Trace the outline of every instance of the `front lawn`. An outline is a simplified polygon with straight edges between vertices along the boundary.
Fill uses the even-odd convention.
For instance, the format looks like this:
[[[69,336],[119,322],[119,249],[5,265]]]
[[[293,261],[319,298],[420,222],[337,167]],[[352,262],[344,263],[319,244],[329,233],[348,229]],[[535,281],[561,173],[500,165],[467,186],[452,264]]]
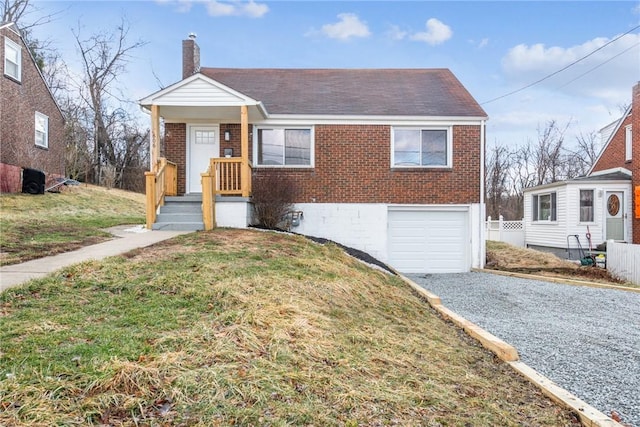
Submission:
[[[47,278],[0,293],[0,425],[22,426],[79,425],[141,425],[368,426],[399,425],[548,426],[579,425],[574,415],[557,406],[503,363],[434,312],[398,278],[367,267],[333,245],[318,245],[300,237],[268,232],[219,229],[182,236],[154,246],[102,261],[77,264]]]
[[[125,191],[82,184],[78,186],[63,187],[62,193],[46,193],[42,195],[21,194],[0,194],[0,265],[13,264],[73,250],[111,238],[110,234],[100,229],[123,224],[144,224],[145,218],[144,195]]]

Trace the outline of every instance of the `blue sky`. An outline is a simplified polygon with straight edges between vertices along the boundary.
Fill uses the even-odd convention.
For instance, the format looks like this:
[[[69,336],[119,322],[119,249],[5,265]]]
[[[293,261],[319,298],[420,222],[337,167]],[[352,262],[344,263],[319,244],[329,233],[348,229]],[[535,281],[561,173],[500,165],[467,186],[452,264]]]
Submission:
[[[124,17],[130,26],[130,41],[141,39],[149,43],[133,53],[127,74],[119,78],[130,97],[139,99],[181,78],[181,41],[191,32],[196,32],[203,66],[219,67],[330,68],[449,68],[481,104],[548,76],[592,52],[596,52],[566,70],[528,89],[483,105],[490,118],[487,124],[487,142],[518,145],[537,138],[539,128],[552,118],[562,124],[571,123],[568,139],[573,143],[574,135],[599,129],[621,116],[621,106],[630,104],[632,86],[640,80],[640,28],[640,1],[445,1],[218,1],[210,0],[82,1],[68,2],[41,0],[36,4],[49,12],[62,11],[53,22],[37,28],[36,37],[49,39],[62,53],[72,68],[78,57],[71,28],[80,28],[81,35],[86,36],[96,31],[112,31]],[[629,31],[627,35],[604,47],[606,43]]]

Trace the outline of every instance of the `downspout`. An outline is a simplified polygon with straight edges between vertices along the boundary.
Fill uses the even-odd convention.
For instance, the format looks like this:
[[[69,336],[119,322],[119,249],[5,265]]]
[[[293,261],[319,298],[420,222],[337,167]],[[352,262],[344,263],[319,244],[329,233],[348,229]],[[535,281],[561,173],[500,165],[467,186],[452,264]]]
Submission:
[[[480,156],[481,160],[480,169],[480,187],[479,226],[479,237],[480,253],[479,268],[484,268],[486,259],[485,224],[485,181],[484,177],[485,171],[485,140],[486,120],[481,120],[481,139]]]

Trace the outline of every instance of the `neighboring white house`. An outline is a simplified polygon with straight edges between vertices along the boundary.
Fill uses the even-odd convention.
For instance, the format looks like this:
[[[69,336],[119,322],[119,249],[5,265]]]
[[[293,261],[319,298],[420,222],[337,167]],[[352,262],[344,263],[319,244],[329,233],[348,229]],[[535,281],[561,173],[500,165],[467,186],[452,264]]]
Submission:
[[[562,257],[579,258],[578,244],[576,234],[583,249],[590,249],[587,234],[590,234],[592,248],[610,239],[631,242],[632,195],[631,172],[623,168],[617,168],[594,173],[588,176],[524,189],[525,245],[531,248],[550,251]]]

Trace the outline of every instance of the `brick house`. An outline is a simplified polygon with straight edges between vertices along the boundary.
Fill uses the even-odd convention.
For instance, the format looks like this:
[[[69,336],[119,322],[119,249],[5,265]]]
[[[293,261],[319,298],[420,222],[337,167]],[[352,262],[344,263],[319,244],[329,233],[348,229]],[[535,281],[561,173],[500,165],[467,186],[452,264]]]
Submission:
[[[484,265],[483,204],[483,167],[486,113],[448,69],[254,69],[200,68],[200,49],[193,38],[183,41],[183,79],[139,101],[152,115],[152,171],[147,174],[148,226],[163,228],[153,222],[160,200],[152,194],[176,194],[184,198],[203,192],[205,170],[214,176],[215,222],[219,226],[245,227],[251,223],[251,177],[276,174],[294,179],[299,188],[294,210],[303,214],[291,231],[330,239],[360,249],[404,272],[460,272]],[[165,166],[170,164],[175,172],[175,189],[164,183]],[[160,157],[160,118],[164,124],[164,157]],[[155,183],[165,190],[148,190]]]
[[[640,169],[640,137],[636,129],[640,129],[640,82],[632,88],[632,103],[619,119],[601,130],[605,142],[598,157],[585,177],[525,189],[524,201],[525,223],[525,242],[527,246],[543,249],[558,249],[565,254],[568,246],[576,245],[574,235],[580,235],[582,247],[587,245],[586,233],[590,234],[593,247],[609,239],[640,244]]]
[[[0,192],[20,192],[22,168],[29,168],[44,171],[48,179],[65,175],[64,148],[64,120],[63,115],[44,79],[30,51],[14,23],[0,24],[0,57],[2,57],[2,75],[0,81]]]

